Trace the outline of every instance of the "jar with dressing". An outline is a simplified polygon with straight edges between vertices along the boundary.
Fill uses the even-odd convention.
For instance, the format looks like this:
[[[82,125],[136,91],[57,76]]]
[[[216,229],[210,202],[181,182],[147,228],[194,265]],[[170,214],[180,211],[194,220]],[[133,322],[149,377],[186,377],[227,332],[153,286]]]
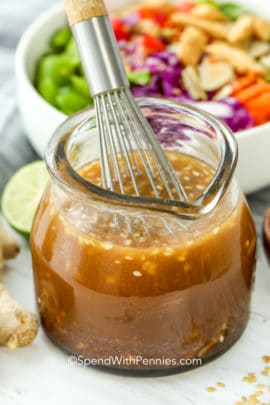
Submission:
[[[255,265],[256,235],[253,220],[243,194],[233,176],[237,155],[236,142],[227,127],[211,116],[190,107],[156,99],[141,99],[139,103],[161,143],[173,168],[181,180],[188,198],[188,203],[173,203],[165,201],[160,185],[160,202],[155,204],[143,169],[137,178],[143,188],[143,196],[134,198],[132,187],[127,197],[102,189],[97,132],[94,113],[89,117],[89,111],[84,111],[67,120],[54,134],[47,151],[47,162],[51,178],[36,215],[31,234],[31,244],[36,294],[42,325],[48,335],[58,346],[75,355],[80,355],[96,364],[121,369],[136,370],[171,369],[185,367],[185,359],[201,359],[205,361],[228,349],[239,337],[247,325]],[[131,180],[126,178],[126,187]]]

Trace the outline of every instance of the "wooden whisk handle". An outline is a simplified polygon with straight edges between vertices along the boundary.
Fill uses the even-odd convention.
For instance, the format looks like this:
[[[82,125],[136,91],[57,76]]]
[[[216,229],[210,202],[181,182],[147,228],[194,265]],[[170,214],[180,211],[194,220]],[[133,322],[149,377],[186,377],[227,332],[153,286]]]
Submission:
[[[74,25],[80,22],[91,19],[95,17],[104,16],[108,14],[106,7],[103,0],[65,0],[65,6],[68,19],[70,26]]]

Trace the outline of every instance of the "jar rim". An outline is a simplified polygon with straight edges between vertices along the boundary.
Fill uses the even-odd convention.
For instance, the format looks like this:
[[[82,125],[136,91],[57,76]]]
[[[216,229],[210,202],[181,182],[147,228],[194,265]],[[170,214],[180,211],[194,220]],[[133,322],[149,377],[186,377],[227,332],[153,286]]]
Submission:
[[[238,156],[238,147],[237,142],[232,132],[226,125],[211,114],[198,108],[188,104],[179,103],[175,101],[164,99],[147,97],[149,98],[136,98],[140,107],[151,107],[164,106],[177,108],[183,115],[192,117],[196,120],[206,123],[212,130],[218,138],[221,151],[221,158],[214,177],[198,199],[191,203],[182,201],[170,201],[163,199],[149,198],[125,195],[104,189],[92,183],[84,178],[74,169],[69,160],[67,151],[69,142],[74,134],[74,130],[95,115],[93,108],[88,108],[73,115],[64,121],[55,131],[49,142],[46,152],[46,161],[48,170],[52,178],[64,189],[82,198],[104,203],[117,205],[123,207],[130,207],[171,213],[183,219],[194,219],[207,214],[215,208],[225,193],[230,183],[236,167]]]

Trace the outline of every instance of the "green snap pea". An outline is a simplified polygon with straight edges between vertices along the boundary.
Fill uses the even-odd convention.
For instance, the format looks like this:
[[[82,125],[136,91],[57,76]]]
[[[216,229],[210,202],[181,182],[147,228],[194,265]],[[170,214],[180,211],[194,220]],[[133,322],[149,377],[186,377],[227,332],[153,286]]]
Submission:
[[[53,79],[52,78],[47,76],[40,79],[37,86],[38,90],[44,99],[50,103],[50,104],[55,105],[55,97],[57,93],[57,87]]]
[[[127,74],[129,81],[133,84],[144,85],[148,84],[151,80],[151,75],[150,71],[146,70],[142,70],[140,71],[129,71]]]
[[[83,77],[75,75],[74,75],[72,76],[71,77],[71,82],[74,88],[78,93],[87,98],[91,101],[91,97],[86,79]]]
[[[246,10],[241,6],[237,4],[231,3],[225,3],[220,5],[219,4],[219,9],[231,20],[236,20],[242,15],[246,13]]]
[[[74,40],[72,36],[66,47],[65,54],[67,56],[74,66],[79,67],[81,64],[80,58],[78,53],[76,45]]]
[[[84,73],[83,68],[81,62],[77,68],[78,73],[80,76],[84,76]]]
[[[68,115],[70,115],[76,112],[85,108],[89,105],[89,99],[88,99],[80,94],[71,86],[64,86],[58,90],[58,92],[55,98],[55,101],[58,108],[64,113]]]
[[[51,39],[50,44],[51,49],[54,50],[59,51],[63,51],[69,42],[71,38],[71,32],[69,28],[63,28],[56,31],[56,32]]]
[[[70,77],[75,71],[75,67],[72,61],[64,54],[59,55],[51,54],[53,55],[48,55],[42,58],[39,63],[37,79],[38,81],[45,77],[50,77],[54,81],[57,86],[62,86],[69,83]]]

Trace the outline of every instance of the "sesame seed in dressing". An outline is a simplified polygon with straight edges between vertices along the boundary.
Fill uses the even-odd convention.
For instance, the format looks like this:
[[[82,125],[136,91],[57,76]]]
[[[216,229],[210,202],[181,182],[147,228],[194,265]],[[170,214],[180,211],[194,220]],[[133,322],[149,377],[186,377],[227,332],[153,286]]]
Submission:
[[[173,169],[183,183],[184,188],[194,195],[194,200],[200,196],[199,192],[205,189],[209,183],[209,179],[213,177],[214,173],[211,167],[204,164],[201,161],[186,155],[181,155],[176,152],[167,152],[167,156]],[[97,178],[100,182],[101,176],[101,170],[99,162],[94,162],[85,167],[81,170],[81,174],[89,181],[95,184],[97,183]],[[155,195],[149,184],[149,181],[143,167],[141,167],[141,174],[136,174],[136,180],[140,187],[140,192],[143,197],[154,197]],[[124,186],[126,194],[134,195],[134,190],[131,179],[128,177],[123,175],[124,182]],[[160,195],[160,198],[167,198],[167,193],[159,176],[157,176],[156,183],[156,187]],[[115,191],[120,193],[120,190],[117,183],[115,183]],[[175,196],[176,193],[174,189],[170,189]],[[121,160],[120,161],[120,166],[123,167]],[[139,164],[140,166],[140,160],[137,156]],[[122,231],[121,236],[125,233]]]
[[[137,353],[146,358],[182,359],[187,358],[206,358],[225,350],[242,332],[247,319],[253,276],[256,242],[252,219],[244,198],[226,192],[221,202],[211,213],[194,220],[184,220],[175,214],[179,209],[172,213],[122,205],[121,203],[106,201],[75,199],[72,195],[68,196],[63,208],[62,199],[55,204],[55,195],[49,194],[47,204],[39,214],[42,219],[42,229],[32,235],[32,251],[38,295],[42,300],[40,307],[48,334],[69,352],[82,354],[87,358],[129,357]],[[198,199],[214,174],[213,169],[197,159],[174,152],[166,152],[172,167],[180,178],[190,201]],[[100,162],[91,162],[79,170],[79,174],[92,183],[97,184],[101,176]],[[149,197],[151,189],[144,168],[139,163],[141,174],[134,173],[137,183],[142,186],[141,193],[142,197]],[[126,192],[133,196],[132,180],[126,176],[123,181]],[[216,389],[220,392],[223,387],[215,382],[206,395],[215,397],[219,392],[211,394]],[[162,186],[161,180],[156,176],[157,186],[161,197],[166,199],[166,191]],[[119,185],[115,183],[115,191],[120,192]],[[270,373],[267,367],[263,373]],[[172,185],[170,190],[175,193]],[[66,332],[63,336],[63,326]]]
[[[139,271],[133,271],[133,275],[136,277],[141,277],[142,275],[143,274]]]
[[[200,172],[193,170],[192,173],[192,175],[196,177],[200,176]]]
[[[163,252],[164,256],[170,256],[174,254],[174,249],[170,247],[167,247],[164,252],[164,254]]]
[[[186,260],[186,256],[182,255],[181,255],[177,257],[177,261],[182,262],[184,262]]]
[[[104,249],[107,250],[111,250],[113,248],[113,244],[109,242],[105,242],[103,245]]]

